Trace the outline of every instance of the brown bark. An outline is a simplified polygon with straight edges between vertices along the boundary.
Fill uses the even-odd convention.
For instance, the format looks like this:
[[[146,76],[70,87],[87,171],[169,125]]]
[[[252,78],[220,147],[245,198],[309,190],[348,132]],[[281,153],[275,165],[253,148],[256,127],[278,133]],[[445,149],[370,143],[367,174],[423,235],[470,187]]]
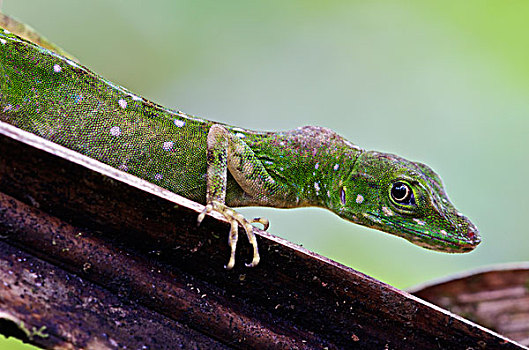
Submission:
[[[242,239],[236,267],[229,272],[222,268],[228,256],[227,237],[229,225],[217,216],[207,218],[199,228],[195,220],[202,206],[129,175],[0,123],[0,234],[3,238],[0,247],[0,316],[8,326],[24,322],[24,327],[7,327],[21,337],[45,348],[93,348],[97,347],[158,348],[294,348],[365,348],[432,349],[491,348],[516,349],[521,347],[507,339],[379,281],[264,232],[257,231],[262,261],[255,269],[245,268],[243,262],[251,258],[250,246]]]

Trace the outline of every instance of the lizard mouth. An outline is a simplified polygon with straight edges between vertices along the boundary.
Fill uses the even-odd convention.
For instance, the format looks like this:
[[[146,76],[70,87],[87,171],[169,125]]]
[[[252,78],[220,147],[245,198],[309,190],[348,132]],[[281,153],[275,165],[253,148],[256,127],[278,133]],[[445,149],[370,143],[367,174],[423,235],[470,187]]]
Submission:
[[[430,232],[419,230],[387,220],[386,218],[377,216],[378,221],[382,224],[382,228],[392,234],[402,237],[419,246],[438,251],[457,253],[468,252],[476,248],[480,244],[481,240],[479,233],[475,225],[466,219],[467,228],[466,232],[461,234],[449,236],[449,233],[443,230]]]

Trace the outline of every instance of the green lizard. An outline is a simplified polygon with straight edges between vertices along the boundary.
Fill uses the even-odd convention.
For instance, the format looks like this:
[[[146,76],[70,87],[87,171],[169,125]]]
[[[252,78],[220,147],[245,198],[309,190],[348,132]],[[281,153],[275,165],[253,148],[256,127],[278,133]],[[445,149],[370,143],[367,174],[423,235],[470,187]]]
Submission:
[[[420,246],[444,252],[468,252],[481,243],[477,228],[451,204],[436,173],[424,164],[412,162],[395,155],[365,150],[349,142],[333,131],[323,127],[307,126],[284,132],[257,132],[202,119],[162,107],[104,79],[71,59],[60,54],[52,45],[45,48],[0,29],[0,120],[11,124],[206,205],[198,220],[199,224],[210,211],[220,212],[231,224],[229,239],[231,254],[226,269],[234,267],[239,223],[243,227],[253,248],[253,260],[246,266],[256,266],[260,259],[252,222],[260,222],[267,228],[269,223],[264,219],[247,220],[231,208],[250,205],[283,208],[314,206],[326,208],[349,221],[400,236]]]

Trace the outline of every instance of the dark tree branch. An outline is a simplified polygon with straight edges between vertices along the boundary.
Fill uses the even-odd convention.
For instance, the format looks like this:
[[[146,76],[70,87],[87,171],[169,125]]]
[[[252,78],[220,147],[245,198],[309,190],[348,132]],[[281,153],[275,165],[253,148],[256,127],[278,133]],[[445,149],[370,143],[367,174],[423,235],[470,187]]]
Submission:
[[[516,341],[525,346],[529,346],[529,263],[508,264],[497,266],[455,276],[419,287],[414,290],[413,294],[428,301],[466,317],[475,322],[498,332]]]
[[[362,348],[435,349],[488,348],[519,349],[518,345],[490,331],[365,275],[264,232],[258,232],[262,260],[258,267],[249,270],[243,263],[251,257],[250,247],[242,238],[237,267],[227,272],[223,267],[228,256],[227,235],[230,226],[217,216],[207,218],[199,228],[196,224],[197,214],[203,207],[146,182],[33,136],[0,122],[0,233],[4,238],[0,246],[0,317],[10,324],[23,322],[23,327],[7,327],[41,347],[95,347],[102,344],[109,347],[148,348],[173,348],[179,345],[195,348]]]

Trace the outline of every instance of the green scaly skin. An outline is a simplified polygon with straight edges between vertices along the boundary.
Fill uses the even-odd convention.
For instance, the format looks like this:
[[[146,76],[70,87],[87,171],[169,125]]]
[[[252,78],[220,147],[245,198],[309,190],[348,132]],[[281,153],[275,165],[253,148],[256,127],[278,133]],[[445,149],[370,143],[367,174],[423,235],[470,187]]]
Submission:
[[[257,242],[250,222],[260,222],[268,226],[266,219],[247,220],[231,208],[252,205],[285,208],[316,206],[329,209],[344,219],[402,237],[417,245],[436,250],[455,253],[471,251],[481,242],[478,231],[470,221],[456,210],[447,197],[439,177],[427,165],[409,161],[395,155],[363,150],[327,128],[308,126],[285,132],[257,132],[212,122],[162,107],[111,83],[70,59],[0,29],[0,120],[13,125],[163,187],[207,206],[199,216],[199,223],[209,211],[219,211],[231,224],[229,239],[231,254],[227,269],[234,267],[239,223],[242,225],[254,250],[253,260],[247,266],[256,266],[259,261]]]

